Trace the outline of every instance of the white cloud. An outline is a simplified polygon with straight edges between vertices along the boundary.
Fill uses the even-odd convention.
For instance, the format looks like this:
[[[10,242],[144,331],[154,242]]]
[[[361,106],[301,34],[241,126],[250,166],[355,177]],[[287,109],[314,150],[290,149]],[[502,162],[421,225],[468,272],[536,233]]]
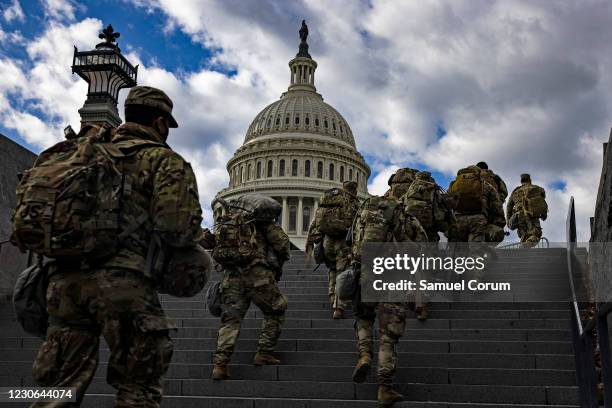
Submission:
[[[52,19],[61,21],[64,20],[73,21],[75,18],[75,13],[78,5],[75,1],[69,0],[41,0],[43,5],[46,16]]]
[[[5,21],[10,22],[14,20],[21,21],[25,21],[25,15],[21,6],[18,0],[13,0],[2,12],[3,17]]]

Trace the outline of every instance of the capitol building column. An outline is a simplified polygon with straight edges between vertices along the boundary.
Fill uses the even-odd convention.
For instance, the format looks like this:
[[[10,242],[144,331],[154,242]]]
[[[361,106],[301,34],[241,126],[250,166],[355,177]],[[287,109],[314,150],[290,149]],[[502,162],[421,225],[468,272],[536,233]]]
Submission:
[[[288,230],[289,217],[288,216],[288,208],[287,197],[283,195],[282,200],[282,207],[281,222],[281,226],[285,232]]]
[[[298,199],[297,220],[297,235],[299,236],[303,235],[303,197],[299,197]]]

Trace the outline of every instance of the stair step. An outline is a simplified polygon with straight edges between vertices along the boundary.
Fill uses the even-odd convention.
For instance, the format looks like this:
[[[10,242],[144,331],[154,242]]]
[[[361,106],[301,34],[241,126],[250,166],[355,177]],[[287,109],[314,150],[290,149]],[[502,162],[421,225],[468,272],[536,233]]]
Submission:
[[[381,408],[376,401],[368,400],[346,400],[324,399],[286,399],[264,398],[216,397],[193,396],[164,396],[163,403],[163,408],[294,408]],[[406,401],[394,404],[394,408],[543,408],[543,405],[505,404],[493,404],[430,402],[417,401]],[[114,404],[114,395],[94,394],[87,394],[83,406],[94,408],[112,408]],[[578,405],[557,405],[556,408],[574,408]],[[7,408],[14,408],[10,404]]]
[[[400,347],[398,367],[439,367],[462,368],[506,368],[529,369],[551,369],[574,370],[574,355],[562,354],[497,354],[493,355],[489,353],[437,353],[405,352]],[[275,353],[285,365],[294,365],[349,366],[355,364],[356,358],[356,351],[328,352],[306,351],[282,351]],[[175,350],[172,359],[173,363],[184,363],[211,364],[213,350]],[[37,351],[33,350],[5,349],[0,351],[0,361],[32,361]],[[246,351],[237,349],[232,358],[232,364],[251,364],[255,351]],[[108,353],[104,351],[101,355],[101,361],[107,361]]]

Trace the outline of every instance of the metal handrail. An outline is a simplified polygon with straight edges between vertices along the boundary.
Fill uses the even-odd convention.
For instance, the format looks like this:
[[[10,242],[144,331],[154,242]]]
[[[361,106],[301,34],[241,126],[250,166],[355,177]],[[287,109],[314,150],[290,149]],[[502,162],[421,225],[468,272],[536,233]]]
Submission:
[[[573,276],[573,264],[577,239],[575,219],[575,210],[574,197],[571,196],[566,223],[567,251],[567,260],[569,279],[570,286],[572,297],[571,302],[574,313],[574,317],[576,318],[579,335],[583,337],[584,331],[581,319],[579,306],[578,305]]]
[[[570,310],[572,341],[579,398],[581,407],[591,408],[595,408],[599,406],[597,395],[597,378],[595,364],[594,346],[593,336],[591,331],[585,331],[583,325],[577,298],[574,282],[574,274],[575,252],[577,241],[574,198],[571,196],[566,223],[567,249],[567,263],[569,282],[571,291]]]
[[[523,248],[523,243],[521,242],[513,242],[506,244],[502,245],[499,245],[495,248],[500,249],[518,249]],[[536,246],[538,248],[550,248],[550,243],[548,238],[544,237],[542,237]],[[545,247],[543,244],[541,243],[545,243]]]

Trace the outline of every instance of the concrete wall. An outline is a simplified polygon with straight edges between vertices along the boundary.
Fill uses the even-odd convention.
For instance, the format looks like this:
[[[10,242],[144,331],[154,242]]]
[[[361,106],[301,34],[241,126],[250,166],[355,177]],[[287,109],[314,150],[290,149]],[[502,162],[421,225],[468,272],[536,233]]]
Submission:
[[[10,234],[11,216],[16,203],[15,188],[18,181],[17,174],[26,169],[30,168],[36,158],[35,154],[17,144],[6,137],[0,134],[0,241],[7,240]],[[27,257],[9,243],[2,245],[0,255],[0,297],[5,298],[7,294],[11,293],[14,281],[17,275],[25,266],[27,262]]]

